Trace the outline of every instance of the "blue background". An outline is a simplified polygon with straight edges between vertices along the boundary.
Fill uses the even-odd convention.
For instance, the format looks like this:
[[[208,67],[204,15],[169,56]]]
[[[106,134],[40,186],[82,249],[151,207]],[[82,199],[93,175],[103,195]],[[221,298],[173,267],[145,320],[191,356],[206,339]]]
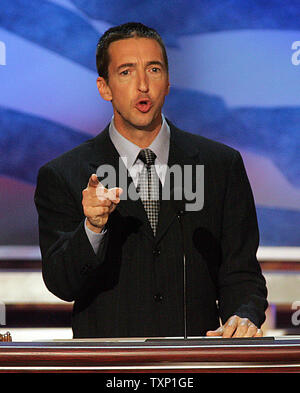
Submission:
[[[33,195],[38,168],[45,162],[100,132],[111,118],[111,105],[101,99],[96,88],[95,48],[100,35],[110,26],[130,21],[140,21],[158,30],[163,38],[169,54],[171,91],[165,103],[164,112],[178,127],[228,144],[241,152],[253,190],[258,214],[262,246],[300,246],[300,67],[292,63],[292,56],[297,54],[292,48],[293,41],[300,40],[300,4],[294,1],[202,0],[151,0],[147,1],[125,0],[120,1],[104,0],[0,0],[0,39],[6,47],[6,65],[0,65],[0,245],[10,244],[31,245],[38,244],[37,217],[33,201]]]

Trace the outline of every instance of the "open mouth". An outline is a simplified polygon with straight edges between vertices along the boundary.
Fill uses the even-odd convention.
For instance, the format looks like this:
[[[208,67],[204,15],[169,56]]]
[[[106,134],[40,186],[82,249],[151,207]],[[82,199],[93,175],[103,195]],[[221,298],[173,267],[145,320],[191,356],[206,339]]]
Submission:
[[[151,109],[152,105],[151,101],[148,99],[140,99],[136,104],[135,106],[140,112],[145,113],[146,113]]]

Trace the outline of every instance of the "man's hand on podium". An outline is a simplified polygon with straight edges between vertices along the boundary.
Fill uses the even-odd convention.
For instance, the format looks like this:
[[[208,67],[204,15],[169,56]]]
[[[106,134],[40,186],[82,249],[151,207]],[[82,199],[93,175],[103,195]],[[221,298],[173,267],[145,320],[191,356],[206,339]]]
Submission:
[[[225,338],[236,337],[262,337],[263,333],[261,329],[257,328],[248,318],[241,318],[235,315],[230,317],[225,324],[221,326],[217,329],[213,331],[207,331],[206,335],[209,337],[221,336]]]

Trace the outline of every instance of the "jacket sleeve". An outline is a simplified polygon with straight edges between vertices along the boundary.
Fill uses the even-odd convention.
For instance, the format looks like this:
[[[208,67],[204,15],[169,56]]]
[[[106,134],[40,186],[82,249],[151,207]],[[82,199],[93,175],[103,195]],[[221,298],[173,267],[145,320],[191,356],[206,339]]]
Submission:
[[[222,263],[219,272],[219,305],[220,315],[223,323],[225,323],[229,317],[235,314],[241,317],[249,318],[259,328],[265,319],[265,311],[267,307],[267,294],[266,283],[261,271],[256,255],[259,242],[259,233],[255,206],[252,192],[241,155],[235,151],[231,164],[224,203],[223,216],[222,241]]]
[[[60,298],[67,301],[72,301],[81,296],[90,289],[95,270],[103,262],[108,234],[106,234],[96,255],[87,236],[84,225],[85,219],[68,187],[65,180],[49,164],[40,169],[38,174],[37,183],[34,200],[38,212],[39,226],[39,239],[42,258],[42,269],[43,279],[47,288],[55,295]]]

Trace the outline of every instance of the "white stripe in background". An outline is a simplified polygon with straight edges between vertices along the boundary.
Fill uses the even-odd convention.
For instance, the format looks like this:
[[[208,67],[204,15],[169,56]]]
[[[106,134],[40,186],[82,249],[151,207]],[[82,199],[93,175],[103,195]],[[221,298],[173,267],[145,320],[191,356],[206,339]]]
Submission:
[[[96,84],[97,74],[86,68],[53,52],[5,30],[0,28],[0,36],[6,47],[6,67],[1,67],[0,80],[1,91],[0,98],[0,106],[33,115],[52,121],[79,131],[94,135],[99,133],[107,124],[112,115],[111,104],[103,100],[99,95]]]
[[[228,107],[265,107],[288,106],[300,106],[299,86],[300,76],[300,66],[293,65],[292,56],[294,52],[291,48],[293,42],[299,40],[300,31],[252,30],[238,30],[236,31],[225,31],[188,36],[179,38],[178,43],[179,48],[168,48],[168,52],[170,63],[171,85],[182,88],[196,90],[211,95],[215,95],[223,99]]]
[[[2,245],[0,248],[0,260],[40,260],[41,256],[39,246],[35,245],[29,246],[7,245],[6,246]],[[265,261],[271,260],[288,261],[300,261],[300,247],[263,247],[259,247],[257,255],[258,259]]]
[[[0,260],[39,260],[41,259],[41,255],[39,246],[31,245],[33,246],[11,245],[4,245],[0,246]]]
[[[256,205],[258,207],[264,207],[294,210],[300,213],[300,188],[294,187],[275,164],[267,157],[247,151],[248,150],[238,149],[243,157],[244,162],[252,188]]]
[[[86,20],[86,22],[93,26],[94,29],[99,32],[99,37],[108,29],[113,25],[111,25],[106,22],[94,19],[89,18],[87,15],[78,8],[69,0],[47,0],[76,14]]]

